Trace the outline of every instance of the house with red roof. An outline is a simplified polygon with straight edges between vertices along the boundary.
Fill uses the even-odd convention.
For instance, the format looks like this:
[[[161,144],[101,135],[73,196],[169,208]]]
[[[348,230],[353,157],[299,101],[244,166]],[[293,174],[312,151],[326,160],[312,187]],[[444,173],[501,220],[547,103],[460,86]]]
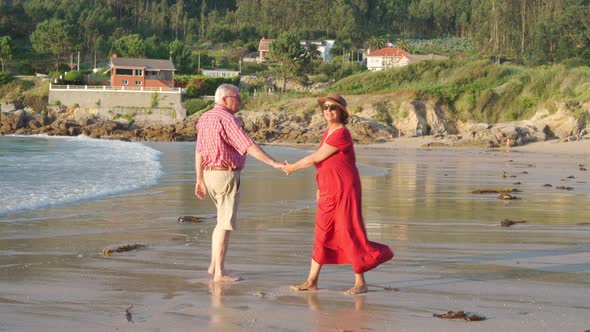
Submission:
[[[429,60],[446,60],[447,57],[433,54],[425,55],[419,55],[411,54],[398,47],[386,47],[370,53],[365,56],[366,60],[368,71],[379,71],[385,69],[385,68],[400,67],[420,61]]]
[[[174,77],[175,67],[171,60],[167,59],[122,58],[119,57],[114,53],[110,60],[111,84],[112,87],[158,88],[174,88]]]
[[[379,71],[388,68],[394,67],[402,57],[410,54],[399,47],[386,47],[381,49],[374,51],[366,55],[367,67],[369,71]]]
[[[275,39],[271,39],[265,38],[264,37],[260,40],[258,50],[259,48],[259,55],[257,59],[258,64],[259,63],[267,61],[270,51],[270,45],[274,40]]]

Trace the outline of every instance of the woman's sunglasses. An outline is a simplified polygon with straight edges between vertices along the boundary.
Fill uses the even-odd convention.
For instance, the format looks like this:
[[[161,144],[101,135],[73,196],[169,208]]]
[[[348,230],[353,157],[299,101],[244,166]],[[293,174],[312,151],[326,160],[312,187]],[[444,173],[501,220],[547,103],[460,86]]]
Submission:
[[[328,105],[329,104],[324,104],[323,106],[323,110],[326,111],[326,110],[335,111],[341,109],[336,105],[332,104]]]

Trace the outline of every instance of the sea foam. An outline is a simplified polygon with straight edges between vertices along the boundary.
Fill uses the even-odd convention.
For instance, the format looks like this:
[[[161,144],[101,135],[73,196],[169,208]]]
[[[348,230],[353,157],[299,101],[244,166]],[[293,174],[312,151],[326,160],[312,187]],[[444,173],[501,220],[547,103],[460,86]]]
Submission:
[[[10,136],[0,137],[0,215],[52,206],[72,203],[135,190],[157,184],[162,172],[159,160],[161,152],[140,143],[92,139],[85,136],[71,137],[55,137],[43,136]]]

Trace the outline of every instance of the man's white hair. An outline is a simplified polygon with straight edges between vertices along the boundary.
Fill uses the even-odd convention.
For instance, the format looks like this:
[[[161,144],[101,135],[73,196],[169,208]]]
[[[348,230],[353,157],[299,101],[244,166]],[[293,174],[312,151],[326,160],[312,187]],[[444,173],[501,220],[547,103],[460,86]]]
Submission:
[[[225,97],[231,94],[231,92],[235,92],[239,93],[239,91],[238,87],[232,84],[222,84],[216,89],[215,98],[215,103],[219,103],[222,101],[223,97]]]

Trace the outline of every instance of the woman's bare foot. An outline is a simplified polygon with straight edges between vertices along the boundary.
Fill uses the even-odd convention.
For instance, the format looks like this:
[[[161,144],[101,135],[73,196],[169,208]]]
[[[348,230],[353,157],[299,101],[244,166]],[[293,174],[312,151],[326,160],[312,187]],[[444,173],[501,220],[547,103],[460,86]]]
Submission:
[[[318,284],[310,281],[306,281],[304,284],[298,285],[291,285],[290,288],[291,290],[296,291],[314,291],[318,289],[317,285]]]
[[[356,285],[343,293],[346,295],[355,295],[359,294],[366,293],[368,292],[368,288],[366,284],[362,284],[364,285]]]
[[[208,273],[211,275],[214,275],[215,273],[215,269],[213,264],[211,264],[208,269]]]
[[[237,282],[241,280],[242,280],[242,278],[238,276],[228,275],[223,275],[219,276],[215,276],[214,278],[214,282],[222,283],[225,282]]]

